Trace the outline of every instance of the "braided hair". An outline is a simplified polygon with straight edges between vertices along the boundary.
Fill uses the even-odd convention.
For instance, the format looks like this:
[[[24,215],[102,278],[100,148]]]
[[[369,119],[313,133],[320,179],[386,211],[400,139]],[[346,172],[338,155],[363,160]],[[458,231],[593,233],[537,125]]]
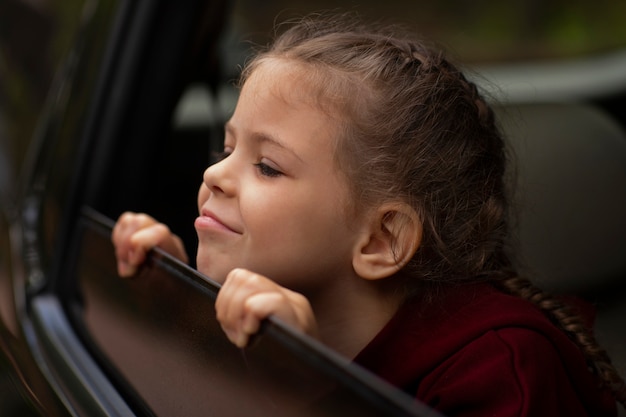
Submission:
[[[507,152],[492,110],[473,83],[439,51],[413,39],[411,34],[398,27],[365,25],[352,15],[316,16],[307,17],[292,25],[276,39],[268,49],[258,54],[244,68],[240,82],[244,81],[257,66],[268,59],[284,59],[307,65],[307,73],[318,87],[323,111],[340,113],[343,137],[337,142],[335,160],[351,183],[354,211],[381,201],[403,199],[415,209],[423,224],[422,240],[414,257],[404,269],[404,275],[412,279],[402,280],[407,295],[435,293],[446,285],[480,280],[491,283],[502,291],[526,299],[538,307],[580,347],[590,365],[623,405],[626,400],[624,382],[579,316],[563,302],[532,285],[530,281],[517,275],[508,252],[508,210],[505,179]]]

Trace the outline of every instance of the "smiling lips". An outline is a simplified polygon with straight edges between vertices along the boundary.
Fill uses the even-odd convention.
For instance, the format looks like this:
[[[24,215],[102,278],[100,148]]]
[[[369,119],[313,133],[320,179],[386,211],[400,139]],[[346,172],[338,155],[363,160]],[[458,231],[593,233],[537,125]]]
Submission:
[[[197,230],[219,230],[226,231],[231,233],[242,234],[225,223],[217,216],[211,212],[206,210],[202,210],[201,214],[195,221],[194,225]]]

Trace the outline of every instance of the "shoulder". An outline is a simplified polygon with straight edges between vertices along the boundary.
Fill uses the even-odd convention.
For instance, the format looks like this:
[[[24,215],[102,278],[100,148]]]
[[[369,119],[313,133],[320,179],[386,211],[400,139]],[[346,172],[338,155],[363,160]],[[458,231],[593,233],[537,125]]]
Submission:
[[[393,377],[398,384],[417,374],[423,374],[436,367],[453,355],[479,340],[489,333],[500,329],[525,328],[552,332],[556,330],[542,313],[525,301],[496,292],[489,287],[475,286],[468,286],[449,293],[435,303],[424,304],[417,302],[407,303],[366,348],[357,356],[357,361],[369,367],[380,367],[374,371],[384,372],[394,368],[383,358],[395,358],[400,352],[407,353],[405,365]]]
[[[395,318],[365,354],[374,365],[374,370],[393,383],[404,388],[418,398],[448,415],[555,416],[559,415],[582,416],[590,414],[589,410],[605,410],[592,415],[612,415],[597,387],[597,380],[588,370],[583,355],[562,331],[554,326],[538,309],[526,301],[489,290],[473,291],[446,299],[440,308],[431,309],[425,314],[420,311],[419,306],[409,306]]]
[[[424,377],[422,382],[424,386],[434,386],[446,379],[454,379],[458,381],[470,381],[487,383],[495,388],[506,390],[510,394],[517,392],[521,398],[523,392],[533,388],[539,382],[546,382],[545,375],[554,376],[564,369],[560,355],[554,345],[544,336],[530,329],[515,327],[511,327],[488,331],[468,343],[444,359],[428,373]]]
[[[424,375],[417,388],[416,396],[443,411],[461,408],[474,408],[481,413],[497,410],[497,415],[515,416],[536,415],[558,415],[548,413],[543,408],[554,399],[554,387],[564,385],[567,379],[558,352],[546,338],[534,331],[522,328],[505,328],[486,332],[452,354]],[[534,413],[528,411],[538,406]]]
[[[615,414],[614,401],[606,396],[606,392],[598,390],[597,380],[587,369],[585,361],[579,356],[577,351],[562,346],[536,330],[520,327],[507,327],[487,331],[447,358],[429,372],[423,376],[417,388],[416,396],[440,410],[451,415],[548,416],[609,416]],[[461,414],[454,410],[465,410]]]

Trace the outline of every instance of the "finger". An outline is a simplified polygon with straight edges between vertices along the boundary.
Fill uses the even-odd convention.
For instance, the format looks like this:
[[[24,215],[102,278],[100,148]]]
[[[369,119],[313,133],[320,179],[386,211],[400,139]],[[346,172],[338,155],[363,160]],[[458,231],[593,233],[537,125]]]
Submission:
[[[258,295],[266,293],[277,292],[280,287],[272,281],[262,276],[243,269],[237,269],[230,272],[218,294],[216,302],[217,317],[223,329],[231,341],[241,348],[248,343],[249,335],[257,331],[260,322],[266,315],[255,317],[255,310],[250,310],[247,305],[248,301]]]
[[[137,268],[131,264],[129,264],[126,260],[120,259],[118,257],[117,264],[117,271],[119,276],[123,278],[127,278],[132,276],[136,274],[137,270]]]
[[[147,254],[151,249],[159,245],[164,241],[170,239],[171,233],[165,224],[156,223],[134,232],[130,237],[127,244],[122,248],[123,252],[119,257],[120,271],[120,275],[128,277],[135,274],[140,266],[145,262]]]
[[[245,347],[250,341],[251,337],[259,331],[262,321],[270,316],[275,316],[285,323],[303,332],[315,337],[317,336],[317,324],[310,303],[303,295],[283,287],[267,278],[243,269],[233,271],[228,275],[216,301],[216,307],[218,318],[222,327],[231,341],[239,347]]]
[[[290,309],[288,303],[283,294],[276,292],[265,292],[254,294],[245,300],[243,311],[244,315],[241,321],[241,331],[249,335],[256,333],[260,328],[260,323],[265,319],[272,315],[287,316],[291,315]]]
[[[149,229],[157,224],[155,219],[145,214],[141,214],[130,212],[125,212],[119,218],[113,230],[112,236],[112,240],[115,246],[115,250],[117,261],[117,267],[119,275],[123,277],[128,277],[134,275],[141,264],[145,259],[145,254],[154,244],[144,239],[152,239],[156,241],[163,238],[157,235],[150,237],[150,234],[144,238],[140,237],[139,241],[133,241],[134,237],[139,231]]]
[[[173,238],[170,229],[165,225],[161,223],[154,223],[156,224],[149,225],[134,232],[129,239],[129,242],[132,249],[138,253],[134,253],[142,261],[140,253],[144,253],[157,246],[159,246]],[[135,261],[135,259],[131,259],[131,261]]]
[[[125,260],[127,253],[128,239],[130,236],[128,232],[129,229],[128,224],[132,217],[132,213],[126,212],[119,217],[113,229],[112,234],[112,242],[115,246],[116,258]]]
[[[243,269],[234,269],[228,275],[218,294],[215,305],[218,319],[225,330],[230,329],[237,329],[239,322],[243,316],[243,307],[245,299],[251,294],[253,288],[248,281],[252,273]]]
[[[168,227],[168,230],[170,234],[161,241],[157,246],[158,246],[169,254],[177,258],[186,264],[188,261],[188,256],[185,247],[181,238],[171,232]]]
[[[140,229],[144,228],[153,224],[157,223],[155,219],[145,214],[129,212],[124,212],[118,219],[113,229],[112,238],[113,241],[116,246],[120,244],[125,244],[133,233]]]
[[[271,315],[284,309],[286,299],[279,293],[273,292],[255,294],[245,300],[242,310],[242,316],[229,327],[225,330],[228,337],[236,346],[242,348],[247,346],[260,329],[262,322]]]
[[[133,264],[137,265],[144,262],[146,253],[153,248],[158,246],[166,252],[185,262],[189,261],[181,239],[173,233],[167,225],[154,221],[154,223],[148,222],[141,227],[133,231],[132,235],[128,238],[128,246],[125,250],[130,251],[128,261]]]
[[[116,253],[116,257],[123,262],[128,262],[128,256],[133,247],[130,240],[133,234],[138,230],[156,222],[155,220],[148,216],[130,212],[125,212],[120,216],[113,229],[112,236],[112,241],[115,247]]]
[[[238,295],[246,294],[249,289],[242,288],[246,283],[249,276],[253,274],[251,272],[241,268],[236,268],[229,272],[218,293],[215,305],[218,315],[218,320],[226,320],[230,316],[229,311],[237,303]]]
[[[314,337],[318,336],[317,322],[311,306],[307,298],[301,294],[280,286],[278,291],[259,293],[252,296],[246,301],[244,322],[242,327],[243,331],[249,332],[258,331],[254,322],[255,319],[260,322],[267,317],[272,316],[295,329]]]

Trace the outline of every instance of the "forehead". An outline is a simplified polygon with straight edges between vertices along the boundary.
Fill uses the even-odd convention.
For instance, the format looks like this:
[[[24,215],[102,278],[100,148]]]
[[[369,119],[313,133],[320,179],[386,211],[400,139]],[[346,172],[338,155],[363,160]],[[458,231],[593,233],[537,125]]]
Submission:
[[[306,65],[287,60],[272,59],[264,61],[250,73],[243,86],[240,97],[231,122],[235,125],[257,131],[266,131],[278,136],[302,139],[306,142],[318,142],[323,138],[329,139],[329,144],[334,147],[340,130],[336,113],[331,110],[332,106],[323,97],[316,77],[312,76]]]
[[[240,99],[261,106],[266,106],[269,102],[276,103],[289,109],[292,117],[297,110],[308,113],[318,113],[317,117],[324,119],[324,124],[336,134],[343,119],[339,104],[329,94],[324,82],[325,77],[320,70],[312,65],[295,60],[283,58],[266,58],[259,62],[247,78],[242,87]]]
[[[244,84],[244,90],[248,84],[253,84],[257,87],[261,86],[269,93],[292,105],[306,105],[324,113],[339,122],[340,108],[337,98],[338,94],[331,89],[328,82],[331,75],[320,67],[293,59],[286,58],[266,57],[260,61],[251,73]]]

